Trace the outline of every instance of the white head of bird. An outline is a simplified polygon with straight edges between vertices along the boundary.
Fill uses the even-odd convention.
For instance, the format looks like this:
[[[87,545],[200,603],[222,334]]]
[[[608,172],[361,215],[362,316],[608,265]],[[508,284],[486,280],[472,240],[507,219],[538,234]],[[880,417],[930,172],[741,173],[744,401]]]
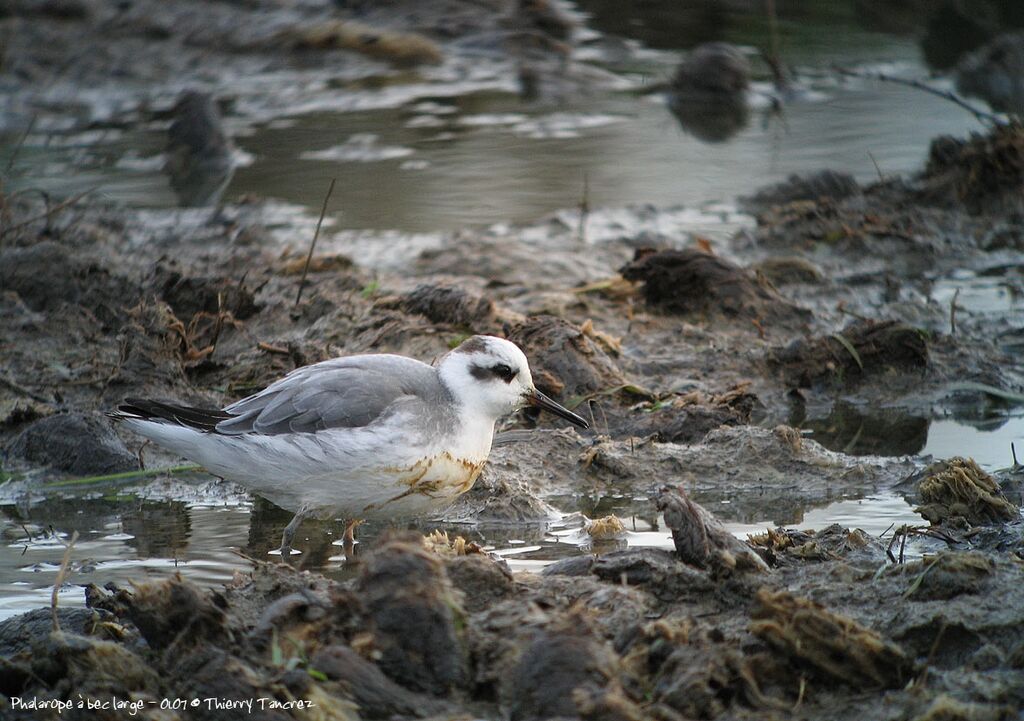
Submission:
[[[491,420],[495,420],[527,405],[535,406],[553,413],[583,428],[590,426],[584,419],[561,406],[535,388],[526,355],[514,343],[498,337],[478,335],[466,340],[443,358],[438,367],[440,379],[459,405],[472,412],[476,412]]]

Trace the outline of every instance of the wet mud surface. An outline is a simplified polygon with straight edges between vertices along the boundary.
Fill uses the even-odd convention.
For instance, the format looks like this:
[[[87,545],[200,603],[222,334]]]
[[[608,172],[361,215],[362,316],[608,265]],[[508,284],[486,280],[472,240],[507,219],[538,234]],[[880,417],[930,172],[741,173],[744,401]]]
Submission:
[[[78,695],[142,700],[138,718],[224,718],[219,709],[161,710],[147,702],[167,698],[265,699],[259,718],[760,719],[1011,719],[1024,704],[1022,468],[1011,455],[983,467],[950,448],[929,448],[929,424],[948,417],[997,424],[1017,419],[1024,396],[1020,304],[998,311],[973,300],[993,284],[1016,299],[1024,282],[1024,129],[1013,123],[962,138],[938,137],[917,173],[860,183],[841,168],[766,187],[742,201],[748,219],[711,238],[684,230],[678,209],[585,207],[534,220],[429,235],[345,232],[326,225],[306,271],[316,215],[270,199],[220,199],[236,148],[210,127],[241,128],[319,107],[325,97],[322,67],[334,63],[330,82],[370,99],[388,88],[359,83],[382,73],[428,84],[446,78],[561,96],[613,86],[614,78],[574,62],[583,22],[567,8],[549,3],[344,3],[135,3],[125,7],[84,2],[4,3],[0,15],[17,27],[2,78],[25,89],[12,115],[55,104],[69,86],[100,88],[113,75],[123,79],[119,93],[82,93],[81,115],[95,128],[169,123],[166,173],[204,198],[180,197],[181,209],[132,209],[87,194],[60,205],[30,192],[5,193],[0,211],[0,495],[4,545],[30,554],[10,567],[53,576],[73,531],[87,537],[71,554],[56,619],[46,607],[0,622],[0,699],[6,719],[57,717],[10,706],[13,696],[65,701]],[[289,514],[194,469],[141,475],[182,461],[110,425],[103,413],[132,395],[218,408],[256,391],[294,368],[342,354],[389,351],[432,361],[475,332],[502,335],[524,348],[539,389],[593,422],[584,435],[526,410],[505,421],[481,478],[450,509],[409,529],[362,528],[354,560],[339,556],[340,521],[309,521],[295,541],[302,554],[292,567],[267,562]],[[881,495],[905,505],[901,521],[869,533],[847,524],[800,530],[814,510]],[[201,58],[211,87],[235,75],[246,78],[219,110],[200,97],[177,101],[185,77],[202,90]],[[97,548],[97,532],[155,564],[106,582],[117,569]],[[100,34],[111,40],[45,88],[27,89]],[[726,91],[745,88],[748,69],[727,53]],[[188,557],[199,533],[210,533],[218,554]],[[269,100],[260,80],[273,76],[295,90]],[[123,718],[69,709],[60,718]],[[481,56],[500,70],[477,76]],[[197,147],[210,167],[190,163]]]

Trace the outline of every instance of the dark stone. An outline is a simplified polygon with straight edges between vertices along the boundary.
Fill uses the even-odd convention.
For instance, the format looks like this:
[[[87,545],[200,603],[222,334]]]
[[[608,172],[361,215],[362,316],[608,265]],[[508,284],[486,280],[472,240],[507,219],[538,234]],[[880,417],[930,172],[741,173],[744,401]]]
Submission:
[[[76,475],[101,475],[139,469],[138,458],[128,450],[104,417],[97,413],[74,412],[47,417],[30,425],[17,436],[8,449],[10,454],[35,464],[49,466]]]

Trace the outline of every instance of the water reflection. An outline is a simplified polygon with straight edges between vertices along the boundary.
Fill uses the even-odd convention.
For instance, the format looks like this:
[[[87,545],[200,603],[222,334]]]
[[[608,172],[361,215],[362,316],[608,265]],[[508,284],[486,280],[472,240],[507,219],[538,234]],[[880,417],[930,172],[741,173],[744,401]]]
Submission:
[[[848,403],[840,401],[835,403],[826,417],[806,418],[806,412],[802,407],[794,411],[789,420],[789,425],[810,431],[812,438],[831,450],[851,455],[901,456],[919,454],[926,445],[929,435],[929,419],[911,414],[899,409],[888,409],[874,410],[860,408]]]
[[[175,498],[159,499],[154,486],[148,486],[143,499],[124,487],[37,499],[32,505],[0,504],[0,618],[46,604],[69,537],[77,530],[80,536],[73,553],[71,586],[64,590],[61,605],[81,605],[80,586],[90,582],[102,585],[111,581],[122,585],[179,573],[203,585],[218,586],[249,567],[250,559],[275,560],[269,552],[276,548],[291,514],[263,500],[212,502],[212,482],[196,475],[190,497],[208,499],[199,504]],[[515,570],[535,569],[555,560],[584,552],[603,553],[630,545],[656,545],[671,549],[671,538],[647,497],[616,493],[550,498],[557,507],[573,511],[554,523],[460,524],[426,521],[401,526],[427,533],[438,529],[504,555]],[[893,495],[855,501],[841,498],[819,501],[817,510],[798,500],[796,490],[788,501],[766,496],[760,488],[737,492],[695,492],[694,497],[728,522],[727,527],[741,537],[777,524],[819,528],[839,519],[829,508],[842,509],[843,521],[855,526],[871,525],[881,517],[897,516],[910,523],[917,519],[905,502]],[[295,540],[301,554],[293,561],[302,569],[322,571],[339,580],[357,572],[346,560],[340,543],[345,523],[339,520],[304,522]],[[625,522],[626,532],[622,538],[594,540],[583,530],[583,513],[591,517],[616,514]],[[376,545],[383,534],[393,529],[392,524],[370,523],[359,527],[355,557]]]

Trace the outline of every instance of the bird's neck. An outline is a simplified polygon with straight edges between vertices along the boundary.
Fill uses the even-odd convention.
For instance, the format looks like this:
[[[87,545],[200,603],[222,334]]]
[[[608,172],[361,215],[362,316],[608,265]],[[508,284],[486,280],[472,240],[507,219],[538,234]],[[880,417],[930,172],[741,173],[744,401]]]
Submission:
[[[464,407],[459,416],[459,430],[456,436],[454,451],[459,458],[475,462],[482,462],[488,457],[494,434],[495,418],[477,413],[468,413]]]

